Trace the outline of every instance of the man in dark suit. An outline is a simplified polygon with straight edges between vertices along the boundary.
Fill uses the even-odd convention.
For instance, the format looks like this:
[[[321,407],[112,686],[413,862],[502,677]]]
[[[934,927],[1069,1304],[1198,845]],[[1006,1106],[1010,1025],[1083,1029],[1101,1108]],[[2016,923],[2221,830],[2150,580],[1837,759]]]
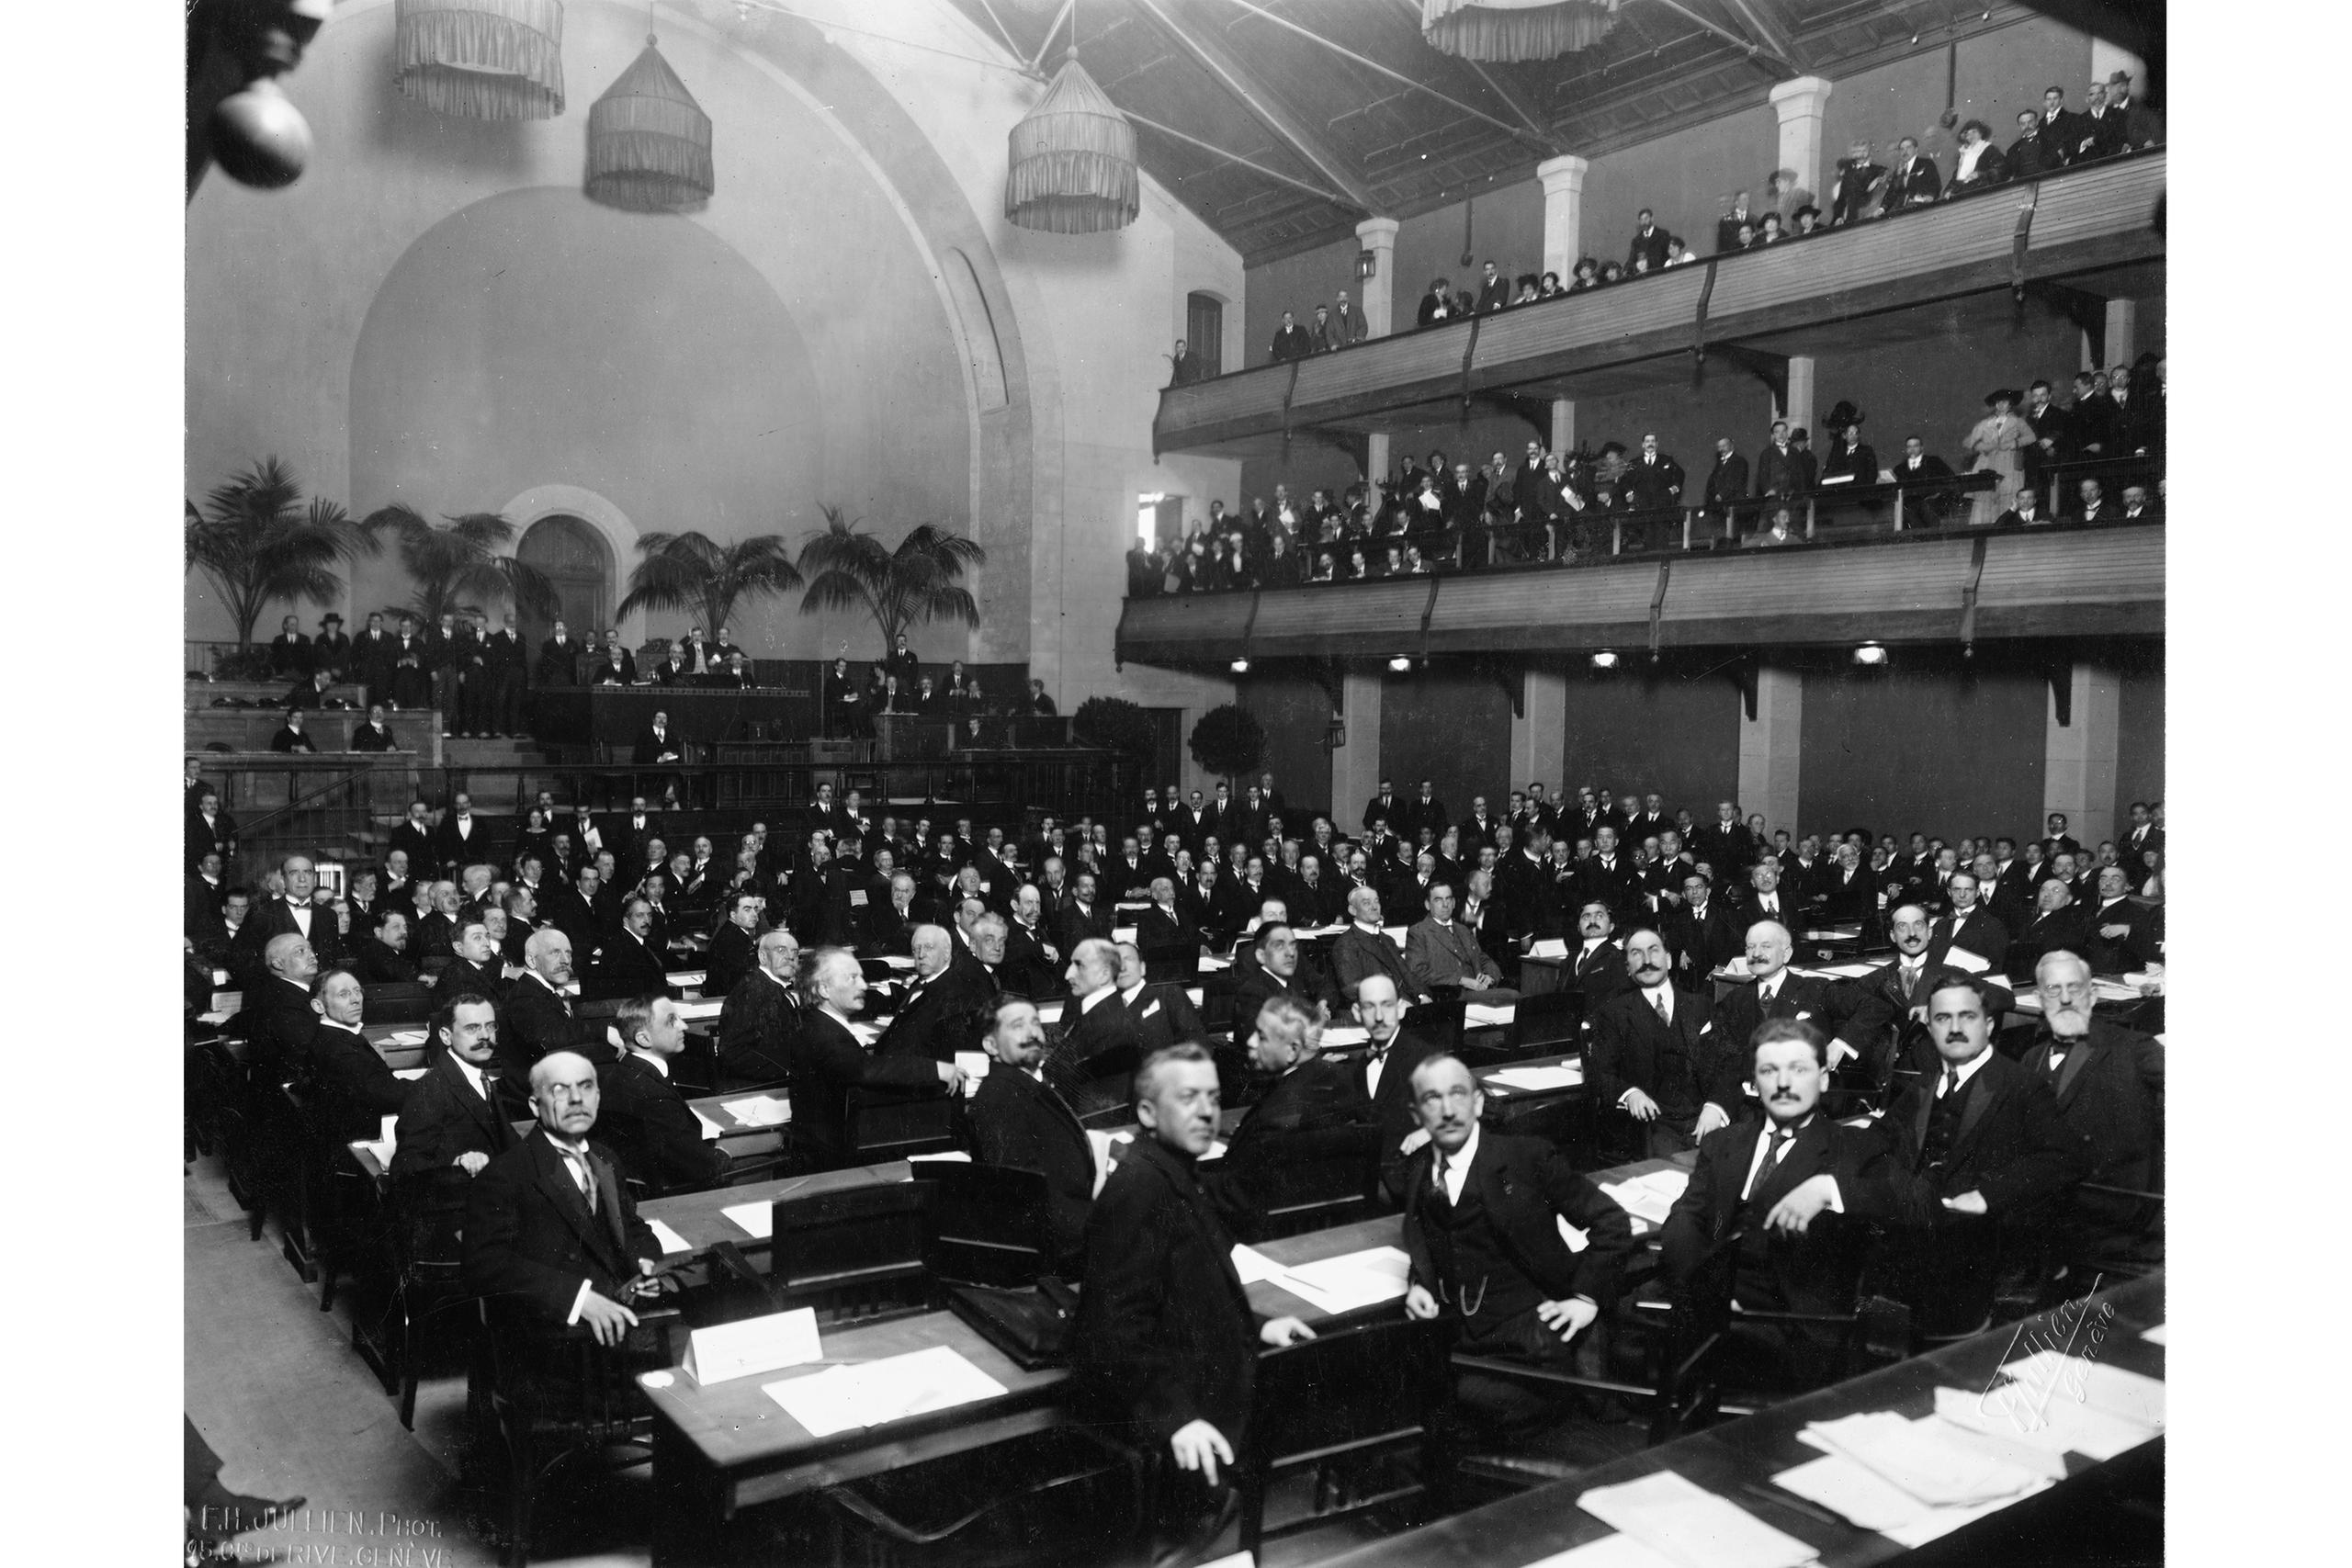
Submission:
[[[1140,1132],[1096,1200],[1085,1231],[1086,1268],[1075,1336],[1076,1381],[1082,1399],[1099,1416],[1130,1427],[1147,1451],[1206,1483],[1205,1492],[1177,1476],[1161,1492],[1155,1529],[1173,1560],[1196,1561],[1230,1510],[1218,1502],[1247,1442],[1257,1350],[1314,1337],[1297,1319],[1284,1316],[1258,1325],[1231,1259],[1233,1241],[1193,1168],[1216,1136],[1220,1099],[1216,1067],[1202,1046],[1182,1043],[1153,1055],[1135,1075]]]
[[[1270,999],[1250,1015],[1237,1014],[1236,1035],[1245,1043],[1251,1068],[1270,1079],[1236,1130],[1209,1185],[1225,1216],[1246,1241],[1262,1235],[1271,1210],[1313,1198],[1361,1194],[1369,1189],[1377,1161],[1379,1134],[1359,1077],[1346,1066],[1318,1055],[1317,1014],[1293,998]]]
[[[1745,958],[1753,985],[1735,986],[1715,1006],[1713,1019],[1721,1051],[1736,1066],[1758,1027],[1767,1019],[1783,1018],[1811,1022],[1826,1031],[1829,1010],[1826,982],[1788,971],[1794,946],[1789,930],[1779,922],[1768,920],[1753,923],[1744,934]]]
[[[1706,481],[1703,499],[1711,520],[1731,517],[1737,503],[1747,498],[1748,461],[1735,451],[1732,440],[1726,435],[1716,440],[1716,458]]]
[[[1979,980],[1950,978],[1929,997],[1928,1022],[1939,1076],[1905,1092],[1874,1127],[1889,1154],[1895,1201],[1903,1226],[1889,1261],[1896,1293],[1912,1304],[1915,1323],[1925,1334],[1974,1333],[1986,1322],[2004,1261],[2031,1256],[2034,1233],[2048,1204],[2090,1168],[2081,1139],[2064,1128],[2050,1089],[1992,1047],[1994,992]]]
[[[230,967],[247,976],[266,973],[265,958],[268,943],[278,935],[292,934],[301,936],[322,963],[339,962],[343,945],[333,911],[311,902],[317,883],[316,869],[309,857],[294,853],[282,859],[279,869],[286,886],[284,897],[264,902],[251,913],[238,933],[243,953]]]
[[[268,749],[273,752],[283,754],[315,754],[318,750],[316,743],[304,728],[305,721],[300,708],[289,708],[286,715],[285,723],[272,737]]]
[[[726,997],[755,964],[760,921],[765,900],[758,891],[747,888],[728,896],[725,917],[713,931],[707,953],[703,995],[712,997]]]
[[[1294,928],[1286,922],[1272,921],[1262,924],[1247,953],[1254,959],[1246,975],[1240,975],[1242,961],[1236,959],[1235,1018],[1255,1018],[1268,1000],[1286,997],[1311,1010],[1318,1005],[1337,1007],[1340,1000],[1326,980],[1321,983],[1306,968]]]
[[[1776,420],[1771,423],[1768,444],[1758,454],[1755,465],[1756,494],[1760,497],[1792,497],[1801,493],[1797,463],[1790,443],[1790,427],[1787,420]]]
[[[311,1009],[318,1017],[309,1048],[310,1083],[316,1095],[318,1119],[327,1136],[338,1143],[379,1137],[383,1116],[398,1116],[405,1103],[411,1085],[398,1078],[361,1032],[365,996],[359,980],[350,970],[337,968],[322,974],[312,987]]]
[[[1954,949],[1985,962],[1994,973],[2004,972],[2010,938],[2005,924],[1981,901],[1984,885],[1977,870],[1955,870],[1944,886],[1951,908],[1932,923],[1926,956],[1930,966],[1939,967],[1951,962]],[[1991,856],[1976,857],[1982,871],[1991,871]],[[1964,961],[1958,967],[1970,967]]]
[[[1818,892],[1820,918],[1830,924],[1867,924],[1878,917],[1879,882],[1863,863],[1860,850],[1851,842],[1840,842],[1835,852],[1837,864],[1823,879]]]
[[[435,832],[429,819],[429,808],[424,801],[418,799],[411,802],[404,820],[393,829],[387,845],[388,852],[394,850],[404,852],[415,875],[421,879],[426,877],[439,863]]]
[[[1332,941],[1330,952],[1334,978],[1342,994],[1356,995],[1363,979],[1376,976],[1384,978],[1405,998],[1415,1003],[1430,1000],[1428,993],[1413,978],[1404,964],[1401,950],[1389,938],[1382,925],[1381,896],[1367,887],[1357,887],[1348,897],[1349,927]]]
[[[1394,793],[1392,781],[1385,778],[1380,781],[1378,793],[1368,800],[1362,814],[1362,825],[1366,833],[1371,830],[1375,821],[1385,820],[1394,831],[1404,819],[1403,804]]]
[[[479,993],[461,990],[436,1011],[428,1024],[429,1048],[426,1072],[413,1083],[400,1113],[390,1176],[395,1184],[414,1190],[419,1206],[445,1213],[462,1212],[467,1190],[492,1159],[517,1145],[511,1122],[523,1109],[502,1100],[494,1060],[496,1018],[493,999]]]
[[[1416,1126],[1409,1080],[1411,1070],[1436,1047],[1432,1042],[1404,1027],[1405,1005],[1392,981],[1383,975],[1371,975],[1355,987],[1351,1015],[1368,1036],[1364,1059],[1350,1069],[1372,1108],[1374,1125],[1379,1130],[1378,1150],[1383,1185],[1393,1197],[1401,1195],[1407,1144]]]
[[[1888,928],[1897,956],[1862,977],[1835,983],[1827,989],[1827,1023],[1817,1012],[1814,1021],[1835,1032],[1826,1047],[1826,1066],[1834,1072],[1856,1063],[1845,1081],[1847,1088],[1883,1088],[1897,1064],[1924,1067],[1914,1049],[1923,1040],[1928,999],[1945,976],[1966,974],[1964,969],[1947,966],[1933,954],[1929,919],[1922,907],[1909,903],[1892,911]]]
[[[586,1136],[596,1124],[601,1099],[595,1067],[578,1054],[558,1050],[537,1063],[528,1077],[537,1126],[518,1145],[491,1160],[469,1189],[464,1231],[463,1279],[469,1292],[509,1303],[548,1326],[585,1323],[599,1344],[616,1348],[638,1320],[629,1303],[650,1299],[662,1249],[605,1154]]]
[[[362,985],[411,984],[418,980],[417,969],[405,953],[409,943],[407,910],[384,907],[377,911],[372,931],[351,943],[350,962]]]
[[[1837,161],[1836,173],[1829,193],[1829,225],[1834,227],[1867,220],[1871,217],[1870,203],[1880,192],[1888,170],[1871,161],[1870,142],[1859,140],[1851,144],[1847,156]]]
[[[1690,847],[1694,857],[1711,867],[1717,880],[1727,887],[1739,886],[1756,857],[1756,848],[1745,825],[1740,821],[1736,803],[1726,800],[1718,802],[1716,820],[1699,829],[1693,834]]]
[[[633,747],[631,759],[634,763],[646,764],[681,761],[683,743],[672,728],[667,712],[656,711],[648,728],[638,736]]]
[[[2034,894],[2035,914],[2013,940],[2006,956],[2005,970],[2010,979],[2030,979],[2039,960],[2045,953],[2061,949],[2080,953],[2088,951],[2095,937],[2075,903],[2068,882],[2052,876],[2041,882]]]
[[[2061,1123],[2087,1145],[2089,1167],[2083,1179],[2103,1187],[2143,1192],[2162,1189],[2161,1144],[2165,1050],[2148,1036],[2097,1020],[2090,968],[2078,955],[2061,949],[2045,955],[2037,966],[2036,984],[2042,1004],[2041,1019],[2021,1065],[2026,1077],[2044,1082],[2054,1097]],[[2076,1189],[2059,1206],[2052,1255],[2061,1261],[2110,1256],[2138,1239],[2152,1217],[2146,1201]]]
[[[471,811],[469,795],[460,790],[452,795],[449,808],[435,829],[432,852],[434,863],[453,871],[470,864],[493,862],[498,852],[490,843],[488,829]]]
[[[1623,944],[1617,935],[1613,913],[1605,900],[1595,897],[1581,903],[1577,912],[1577,941],[1568,955],[1573,987],[1585,996],[1585,1013],[1588,1018],[1602,1004],[1632,987]]]
[[[1657,1158],[1680,1152],[1730,1121],[1729,1111],[1739,1104],[1737,1056],[1718,1039],[1706,993],[1674,987],[1666,944],[1654,928],[1638,928],[1626,936],[1627,967],[1634,987],[1605,1003],[1591,1018],[1591,1093],[1597,1104],[1620,1108],[1645,1126],[1648,1154]]]
[[[1439,1053],[1423,1058],[1409,1074],[1415,1117],[1425,1140],[1403,1168],[1403,1247],[1410,1261],[1405,1309],[1417,1320],[1445,1318],[1456,1325],[1459,1351],[1569,1372],[1578,1370],[1577,1337],[1613,1306],[1634,1244],[1628,1215],[1546,1142],[1482,1129],[1483,1095],[1459,1058]],[[1466,1372],[1455,1382],[1456,1407],[1475,1429],[1508,1443],[1522,1441],[1559,1419],[1560,1405],[1510,1381]],[[1573,1251],[1560,1229],[1564,1223],[1584,1233],[1585,1247]]]
[[[1085,1228],[1095,1190],[1095,1161],[1091,1143],[1073,1108],[1047,1080],[1042,1068],[1048,1043],[1035,1005],[1023,997],[1008,994],[996,998],[981,1044],[992,1065],[967,1105],[965,1122],[974,1156],[979,1163],[1030,1170],[1046,1177],[1049,1219],[1056,1252],[1054,1271],[1074,1276],[1083,1265]]]
[[[968,1048],[967,1042],[958,1037],[955,1022],[990,988],[985,975],[975,978],[957,961],[957,945],[945,929],[935,924],[918,926],[910,942],[916,972],[905,980],[895,1015],[876,1043],[876,1055],[887,1057],[910,1055],[936,1063],[951,1062],[956,1050]]]
[[[1898,141],[1894,165],[1888,171],[1881,206],[1882,215],[1890,215],[1909,207],[1932,203],[1940,196],[1942,181],[1934,161],[1920,155],[1917,140],[1907,135]]]
[[[1685,476],[1683,468],[1674,457],[1661,450],[1657,435],[1653,432],[1643,434],[1640,453],[1632,459],[1622,481],[1630,503],[1635,510],[1657,510],[1674,507],[1681,502]]]
[[[1070,996],[1063,1010],[1061,1038],[1050,1055],[1046,1070],[1071,1107],[1082,1117],[1125,1105],[1129,1098],[1130,1080],[1140,1059],[1134,1020],[1117,991],[1118,953],[1112,942],[1088,938],[1074,948],[1065,974]]]
[[[890,1055],[864,1048],[849,1022],[865,997],[866,986],[855,957],[842,948],[827,948],[813,955],[801,985],[802,1029],[790,1060],[789,1092],[794,1111],[794,1134],[806,1168],[823,1171],[850,1162],[849,1095],[853,1089],[896,1090],[919,1099],[938,1092],[960,1093],[964,1076],[953,1064],[911,1052]]]
[[[1702,1281],[1752,1310],[1838,1315],[1853,1310],[1867,1242],[1863,1223],[1894,1216],[1885,1151],[1871,1130],[1844,1127],[1819,1109],[1829,1075],[1823,1032],[1808,1021],[1777,1018],[1761,1027],[1747,1055],[1749,1073],[1765,1117],[1717,1131],[1700,1142],[1697,1167],[1663,1227],[1661,1264],[1669,1285],[1679,1293]],[[1802,1383],[1818,1383],[1831,1373],[1838,1336],[1833,1329],[1793,1325],[1739,1335]],[[1708,1269],[1712,1255],[1728,1241],[1732,1250],[1726,1269]]]
[[[1670,236],[1657,225],[1653,211],[1645,208],[1637,212],[1636,230],[1629,244],[1624,266],[1631,272],[1638,260],[1646,262],[1648,271],[1655,272],[1663,267],[1670,253]]]
[[[1438,277],[1432,279],[1428,291],[1419,300],[1416,314],[1417,325],[1425,326],[1452,318],[1460,313],[1448,279]]]
[[[2131,823],[2119,843],[2120,863],[2135,882],[2146,874],[2143,855],[2147,851],[2163,852],[2165,846],[2165,829],[2154,823],[2149,802],[2134,800],[2129,807]]]
[[[612,1061],[617,1054],[600,1021],[575,1019],[571,1000],[562,988],[575,981],[571,939],[560,929],[545,928],[533,932],[524,944],[524,974],[510,985],[502,1010],[497,1058],[503,1081],[511,1096],[518,1100],[530,1097],[530,1066],[551,1051],[577,1053],[597,1066]]]
[[[1779,857],[1766,853],[1747,868],[1743,876],[1718,867],[1718,874],[1725,882],[1727,910],[1741,931],[1759,920],[1775,920],[1793,930],[1797,928],[1802,904],[1792,889],[1783,889],[1784,867]]]
[[[1012,912],[1006,930],[1006,955],[1000,983],[1004,990],[1034,998],[1050,998],[1059,992],[1062,947],[1044,921],[1044,896],[1034,884],[1020,884],[1012,898]]]
[[[283,617],[280,634],[269,644],[269,671],[273,678],[300,678],[307,676],[312,669],[311,639],[299,630],[299,616],[288,615]]]
[[[2064,107],[2064,90],[2054,85],[2044,90],[2040,132],[2041,159],[2044,173],[2053,172],[2078,160],[2080,143],[2087,133],[2081,129],[2085,116]]]
[[[637,670],[633,654],[622,646],[618,631],[614,629],[607,632],[605,645],[598,654],[591,678],[591,684],[631,685],[637,681]]]
[[[2097,901],[2083,918],[2091,951],[2083,954],[2097,970],[2106,973],[2128,973],[2161,960],[2159,936],[2161,929],[2156,911],[2130,897],[2130,884],[2120,865],[2109,865],[2097,871]]]
[[[1140,950],[1131,942],[1114,943],[1118,967],[1114,982],[1120,1005],[1125,1010],[1136,1043],[1138,1059],[1154,1050],[1189,1039],[1201,1040],[1208,1035],[1183,984],[1169,981],[1148,982]]]
[[[684,1045],[684,1029],[674,1000],[658,992],[630,996],[620,1008],[614,1022],[627,1049],[597,1071],[602,1104],[598,1124],[624,1175],[643,1181],[655,1195],[701,1189],[724,1183],[731,1161],[717,1141],[704,1137],[701,1122],[670,1079],[670,1064]]]
[[[1618,922],[1631,921],[1645,911],[1640,886],[1640,872],[1620,842],[1619,830],[1613,822],[1604,820],[1595,831],[1594,853],[1577,865],[1572,895],[1578,906],[1596,898],[1605,901]]]
[[[582,994],[594,1000],[651,995],[676,998],[676,988],[669,986],[663,959],[648,944],[653,923],[650,903],[640,896],[627,898],[619,929],[605,940],[590,970]]]

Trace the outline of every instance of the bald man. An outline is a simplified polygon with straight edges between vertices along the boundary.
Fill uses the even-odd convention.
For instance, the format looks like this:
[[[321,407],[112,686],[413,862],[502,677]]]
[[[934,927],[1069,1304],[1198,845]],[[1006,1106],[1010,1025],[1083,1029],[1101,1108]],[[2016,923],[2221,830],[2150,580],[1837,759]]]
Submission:
[[[797,987],[800,950],[792,931],[779,928],[758,938],[755,967],[725,996],[718,1030],[718,1066],[731,1087],[779,1084],[788,1077],[793,1052],[804,1022]]]
[[[1809,1021],[1826,1033],[1829,1015],[1827,984],[1821,979],[1792,974],[1788,967],[1794,951],[1791,931],[1779,920],[1758,920],[1745,931],[1745,958],[1753,985],[1734,987],[1717,1004],[1713,1017],[1721,1049],[1738,1060],[1744,1073],[1747,1049],[1758,1025],[1768,1018]]]
[[[799,984],[804,1026],[799,1044],[793,1054],[789,1079],[794,1136],[805,1169],[825,1170],[855,1162],[849,1129],[849,1097],[851,1089],[895,1090],[910,1098],[960,1092],[965,1078],[952,1062],[933,1062],[920,1054],[868,1052],[859,1042],[850,1022],[865,999],[866,987],[857,959],[844,948],[824,948],[804,959]]]
[[[248,1044],[246,1066],[248,1079],[257,1088],[270,1089],[294,1076],[307,1076],[311,1039],[317,1019],[311,1006],[311,985],[320,973],[320,963],[309,941],[299,934],[286,933],[272,937],[264,948],[263,978],[245,987],[243,1006],[234,1021],[243,1027]]]
[[[1046,1070],[1080,1116],[1123,1109],[1127,1103],[1130,1080],[1140,1057],[1136,1025],[1117,989],[1118,954],[1114,943],[1089,938],[1078,943],[1064,974],[1071,997],[1063,1009],[1063,1039],[1049,1056]]]
[[[533,932],[524,944],[524,973],[511,983],[501,1014],[497,1055],[502,1082],[516,1099],[528,1098],[530,1066],[553,1050],[573,1050],[598,1066],[612,1063],[619,1053],[607,1038],[605,1022],[576,1018],[573,1000],[564,988],[575,983],[571,941],[564,931],[550,926]]]
[[[969,1049],[968,1042],[956,1038],[951,1022],[978,1005],[993,987],[978,957],[970,958],[968,967],[957,965],[956,940],[940,925],[924,925],[917,927],[911,942],[916,974],[904,982],[896,1014],[877,1043],[877,1054],[886,1056],[913,1056],[933,1062],[952,1062],[956,1049]]]
[[[337,968],[322,974],[314,984],[311,1004],[317,1020],[309,1048],[311,1076],[317,1093],[318,1115],[328,1136],[336,1142],[378,1138],[383,1117],[399,1115],[406,1102],[411,1084],[399,1079],[362,1032],[364,1001],[361,983],[350,970]]]

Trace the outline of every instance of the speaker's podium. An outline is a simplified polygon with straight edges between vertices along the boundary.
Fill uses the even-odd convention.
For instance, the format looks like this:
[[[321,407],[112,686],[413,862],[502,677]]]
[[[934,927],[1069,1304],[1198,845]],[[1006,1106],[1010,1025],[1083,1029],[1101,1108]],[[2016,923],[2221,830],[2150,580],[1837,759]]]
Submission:
[[[950,719],[924,715],[880,714],[874,718],[879,761],[889,762],[942,759],[948,755],[953,742],[954,726]]]

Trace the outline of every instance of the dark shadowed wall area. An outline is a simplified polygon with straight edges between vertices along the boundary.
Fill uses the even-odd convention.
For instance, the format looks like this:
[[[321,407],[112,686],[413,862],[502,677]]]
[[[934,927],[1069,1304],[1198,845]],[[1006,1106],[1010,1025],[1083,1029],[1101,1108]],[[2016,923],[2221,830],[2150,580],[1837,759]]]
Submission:
[[[1872,673],[1813,672],[1804,679],[1800,831],[1829,833],[1865,825],[1874,833],[1919,831],[1945,837],[2028,833],[2039,820],[2043,799],[2047,684],[2038,670],[1997,667],[1960,673],[1958,660],[1906,651],[1894,668]]]
[[[1323,744],[1331,713],[1330,700],[1322,685],[1304,677],[1276,674],[1251,677],[1238,682],[1239,704],[1258,719],[1267,735],[1262,770],[1273,772],[1276,787],[1291,809],[1284,822],[1285,831],[1304,838],[1312,812],[1329,807],[1330,758]]]
[[[2166,684],[2160,647],[2148,649],[2144,658],[2125,668],[2120,687],[2115,821],[2119,833],[2129,825],[2129,804],[2135,800],[2154,802],[2163,799],[2165,788],[2165,706]]]
[[[1628,671],[1613,674],[1570,674],[1566,690],[1566,779],[1544,779],[1548,793],[1573,799],[1575,788],[1588,782],[1612,794],[1660,792],[1669,813],[1687,807],[1699,821],[1712,820],[1713,801],[1736,795],[1738,772],[1738,694],[1721,675],[1653,674]]]
[[[1415,796],[1420,778],[1430,778],[1436,794],[1455,818],[1466,813],[1472,795],[1486,794],[1491,807],[1507,800],[1507,773],[1511,718],[1510,699],[1501,683],[1488,676],[1442,666],[1387,679],[1383,687],[1380,745],[1384,774],[1394,779],[1399,796]],[[1360,828],[1361,801],[1353,804]]]

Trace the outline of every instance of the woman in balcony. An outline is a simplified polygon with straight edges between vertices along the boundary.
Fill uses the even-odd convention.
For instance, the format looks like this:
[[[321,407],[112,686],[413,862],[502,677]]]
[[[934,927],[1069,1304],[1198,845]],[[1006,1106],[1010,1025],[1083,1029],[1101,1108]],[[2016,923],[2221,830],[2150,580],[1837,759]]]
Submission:
[[[1585,256],[1578,259],[1574,265],[1572,278],[1566,291],[1571,293],[1588,290],[1598,286],[1599,265],[1595,257]]]
[[[2004,153],[1992,140],[1991,128],[1983,120],[1971,118],[1959,128],[1960,144],[1952,177],[1944,193],[1944,200],[1986,189],[2006,180],[2007,173]]]
[[[1999,389],[1988,394],[1984,400],[1990,412],[1974,425],[1964,441],[1965,449],[1976,455],[1970,472],[1993,472],[2000,476],[1995,490],[1975,495],[1969,522],[1973,526],[1987,526],[2014,505],[2023,478],[2023,452],[2036,441],[2031,427],[2012,411],[2023,398],[2016,389]]]
[[[1595,287],[1604,287],[1623,281],[1626,275],[1622,265],[1613,260],[1602,264],[1599,269],[1595,281]]]

